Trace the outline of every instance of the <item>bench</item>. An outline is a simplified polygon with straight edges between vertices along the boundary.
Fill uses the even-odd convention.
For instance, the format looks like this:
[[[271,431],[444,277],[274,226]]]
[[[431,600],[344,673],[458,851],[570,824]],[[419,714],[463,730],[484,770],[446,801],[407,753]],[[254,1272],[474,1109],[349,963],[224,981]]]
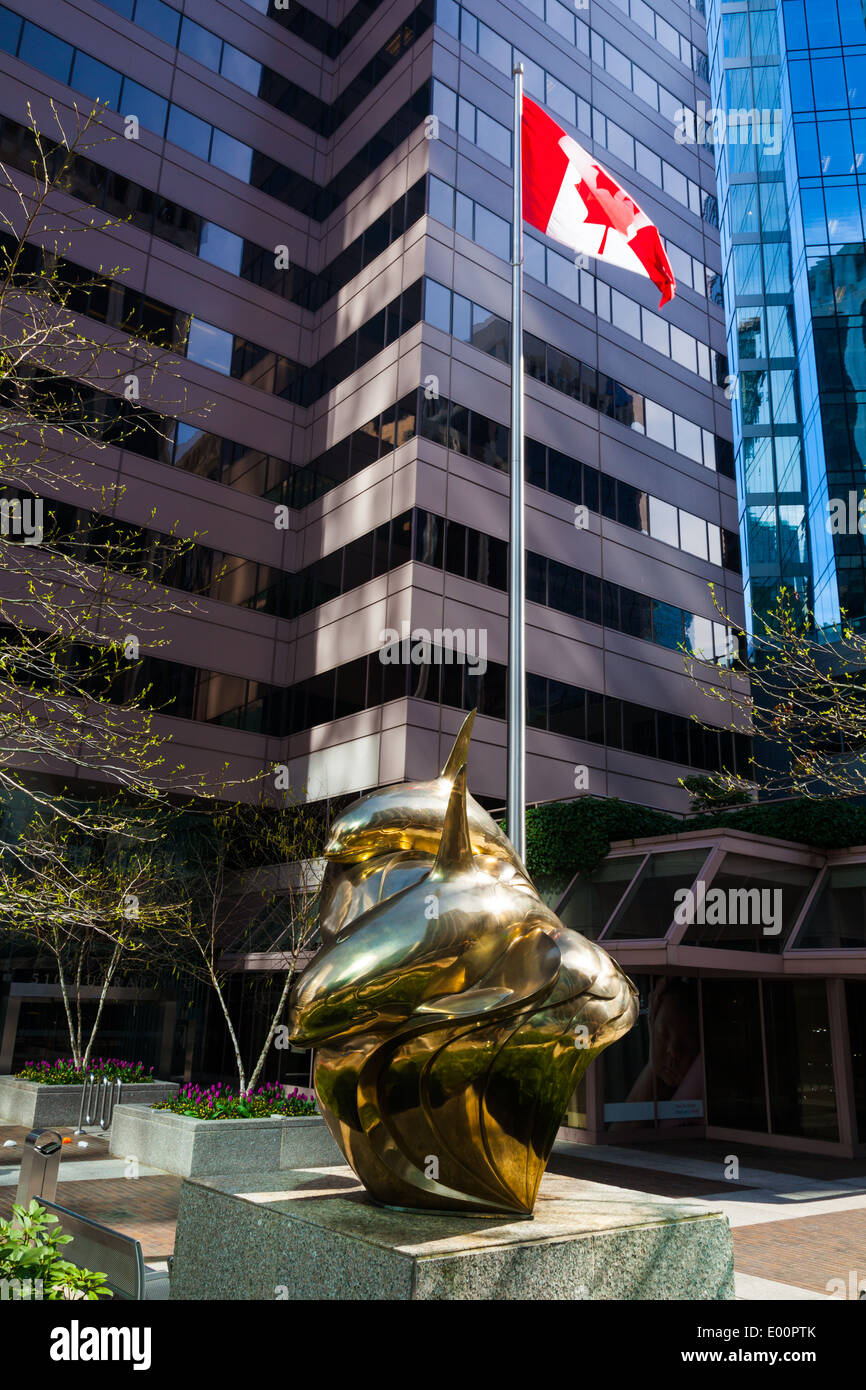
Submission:
[[[116,1298],[136,1301],[169,1299],[169,1274],[165,1271],[151,1269],[145,1266],[140,1241],[42,1198],[38,1198],[40,1205],[57,1217],[64,1234],[74,1237],[71,1242],[59,1247],[62,1258],[77,1266],[106,1274],[106,1285]]]

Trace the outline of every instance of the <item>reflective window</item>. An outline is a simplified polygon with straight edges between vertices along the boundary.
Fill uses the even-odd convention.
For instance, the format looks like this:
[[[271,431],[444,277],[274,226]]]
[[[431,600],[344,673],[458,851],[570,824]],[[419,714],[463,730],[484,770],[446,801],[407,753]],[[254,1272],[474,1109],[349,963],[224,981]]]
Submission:
[[[686,892],[690,890],[709,854],[706,848],[651,854],[616,918],[606,933],[606,939],[618,940],[659,938],[665,936],[673,923],[676,909],[681,899],[677,895],[679,891]]]
[[[831,1141],[839,1139],[826,984],[822,978],[796,981],[766,980],[762,981],[771,1121],[773,1133]]]
[[[826,873],[806,919],[793,945],[793,949],[814,950],[845,950],[866,948],[866,864],[832,865]]]
[[[618,858],[607,858],[591,878],[579,875],[558,907],[557,914],[566,926],[578,931],[589,939],[596,941],[644,859],[643,854]]]
[[[233,336],[225,331],[194,317],[190,325],[187,349],[187,357],[193,361],[227,375],[231,374],[232,357],[234,342]]]
[[[704,978],[701,984],[706,1081],[707,1122],[714,1126],[754,1131],[766,1131],[767,1124],[759,986],[756,980]]]
[[[683,938],[683,944],[753,951],[774,954],[780,953],[814,881],[816,871],[803,865],[766,861],[756,857],[728,853],[707,889],[704,900],[694,902],[689,925]]]
[[[25,62],[63,83],[68,83],[74,51],[72,46],[45,30],[31,23],[25,22],[18,55],[21,61]]]
[[[76,52],[72,70],[71,85],[97,101],[104,102],[114,109],[118,108],[120,97],[122,77],[116,70],[80,52]]]

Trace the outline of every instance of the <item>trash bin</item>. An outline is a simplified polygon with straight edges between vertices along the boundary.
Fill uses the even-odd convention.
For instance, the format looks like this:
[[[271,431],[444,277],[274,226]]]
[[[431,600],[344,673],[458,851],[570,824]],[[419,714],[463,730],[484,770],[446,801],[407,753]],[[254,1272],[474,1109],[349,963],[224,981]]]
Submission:
[[[62,1139],[57,1131],[50,1129],[34,1129],[26,1136],[16,1197],[16,1202],[27,1207],[33,1198],[55,1202],[62,1145]]]

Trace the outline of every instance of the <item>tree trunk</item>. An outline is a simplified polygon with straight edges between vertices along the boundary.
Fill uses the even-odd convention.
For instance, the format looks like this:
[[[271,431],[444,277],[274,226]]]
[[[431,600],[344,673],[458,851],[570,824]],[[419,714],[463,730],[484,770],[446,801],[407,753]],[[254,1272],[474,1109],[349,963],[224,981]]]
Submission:
[[[264,1065],[268,1051],[287,999],[295,972],[296,956],[293,956],[290,969],[287,973],[283,989],[272,1019],[263,1045],[250,1080],[249,1086],[251,1090],[256,1084]]]
[[[215,972],[209,967],[211,983],[224,1016],[231,1040],[235,1058],[239,1081],[239,1088],[241,1095],[247,1089],[243,1061],[237,1036],[224,998],[222,989]]]
[[[120,943],[116,943],[105,977],[100,995],[95,1019],[91,1030],[83,1060],[83,1070],[89,1062],[108,990],[122,950]]]
[[[80,1069],[80,1053],[76,1047],[76,1037],[70,997],[60,951],[55,945],[52,949],[58,968],[58,976],[66,1015],[73,1060],[76,1069]]]

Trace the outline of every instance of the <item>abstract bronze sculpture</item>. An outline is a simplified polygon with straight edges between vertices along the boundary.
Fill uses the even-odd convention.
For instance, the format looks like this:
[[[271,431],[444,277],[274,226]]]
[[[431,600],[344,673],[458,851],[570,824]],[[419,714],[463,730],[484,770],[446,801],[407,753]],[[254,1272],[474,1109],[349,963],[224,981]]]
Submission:
[[[319,1105],[334,1138],[375,1201],[395,1208],[529,1215],[570,1095],[592,1060],[631,1027],[637,1016],[637,991],[618,966],[601,948],[564,926],[540,899],[505,834],[466,790],[466,759],[474,712],[467,717],[440,778],[371,794],[351,806],[332,826],[321,893],[322,948],[300,978],[292,996],[289,1027],[295,1045],[316,1048],[315,1084]]]

